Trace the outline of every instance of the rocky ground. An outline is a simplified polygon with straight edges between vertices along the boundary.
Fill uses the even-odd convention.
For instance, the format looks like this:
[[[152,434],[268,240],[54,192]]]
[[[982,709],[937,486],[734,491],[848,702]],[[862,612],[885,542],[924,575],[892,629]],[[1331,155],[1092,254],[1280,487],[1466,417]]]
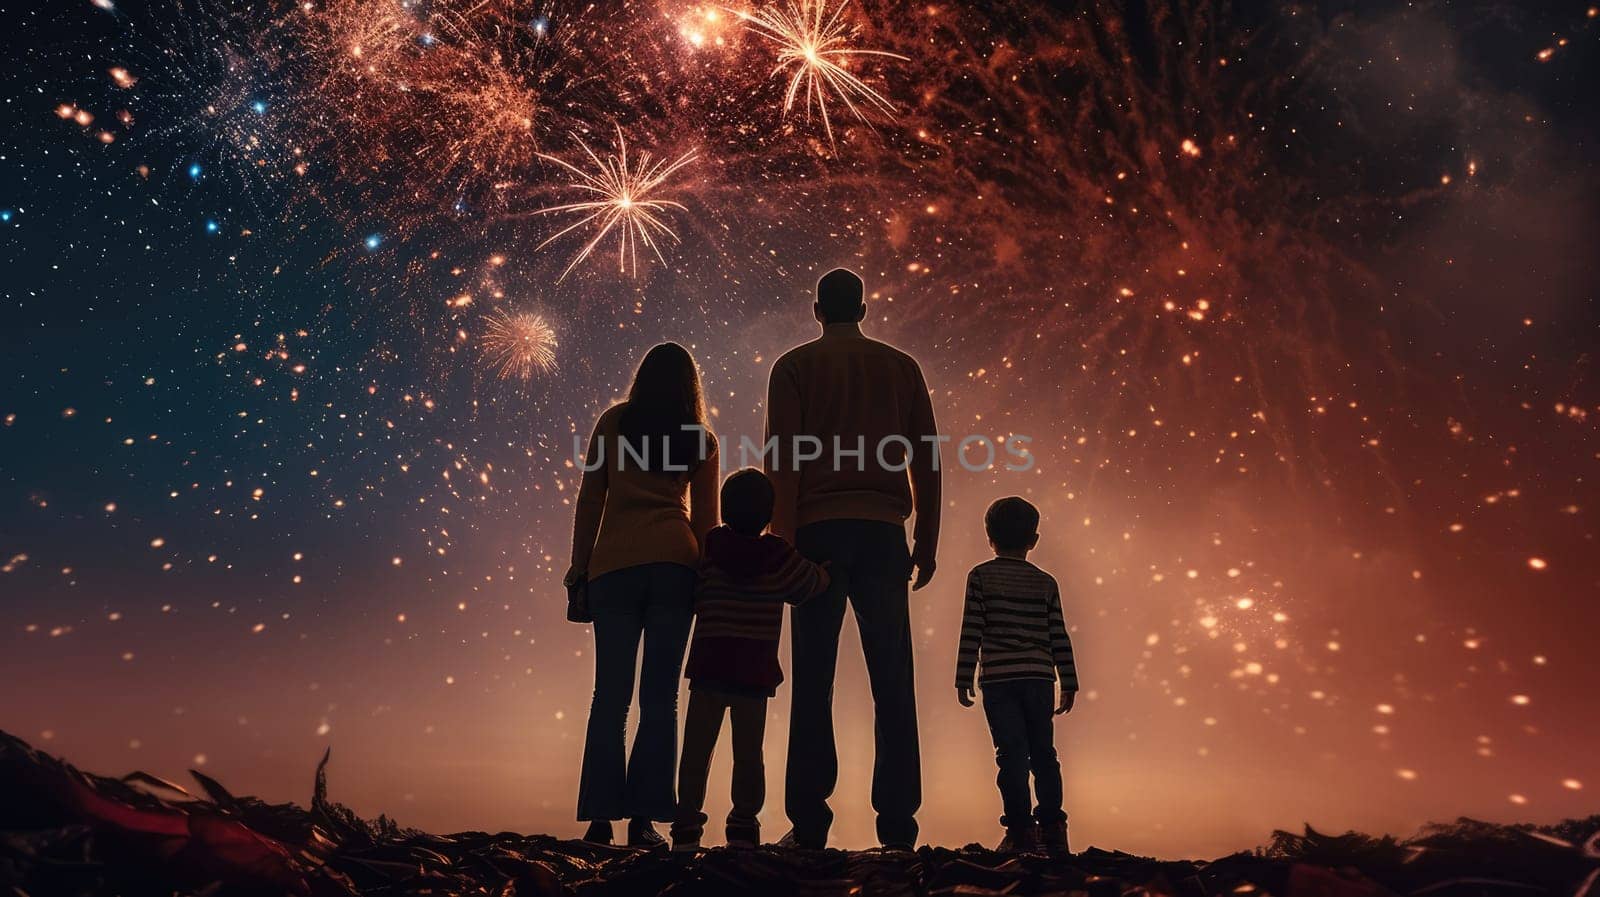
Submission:
[[[767,897],[811,895],[1069,895],[1073,897],[1383,897],[1400,894],[1445,897],[1600,897],[1600,815],[1549,827],[1493,825],[1464,820],[1407,839],[1278,832],[1264,848],[1209,861],[1165,861],[1094,849],[1064,858],[1001,855],[974,845],[958,849],[925,847],[914,853],[711,849],[689,858],[509,833],[468,832],[439,836],[402,828],[387,819],[365,820],[328,799],[323,767],[318,769],[310,808],[232,795],[218,782],[195,772],[196,793],[141,773],[115,779],[87,774],[0,732],[0,887],[13,895],[293,894],[298,895],[644,895],[757,894]]]

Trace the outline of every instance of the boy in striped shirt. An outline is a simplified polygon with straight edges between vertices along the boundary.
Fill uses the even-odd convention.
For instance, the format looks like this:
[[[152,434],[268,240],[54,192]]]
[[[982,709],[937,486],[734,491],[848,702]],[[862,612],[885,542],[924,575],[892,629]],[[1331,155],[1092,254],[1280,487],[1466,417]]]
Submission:
[[[1039,511],[1023,498],[1012,496],[995,501],[985,514],[986,532],[996,557],[973,568],[968,577],[956,675],[957,698],[963,706],[972,707],[975,672],[995,747],[1006,834],[999,848],[1003,852],[1022,852],[1044,846],[1054,853],[1067,853],[1068,844],[1060,768],[1053,742],[1053,716],[1071,711],[1078,688],[1071,643],[1064,624],[1059,591],[1054,578],[1025,559],[1038,542]],[[1029,776],[1031,771],[1037,803],[1030,811]],[[1055,682],[1060,679],[1060,702],[1055,701]]]
[[[784,678],[777,656],[785,604],[798,604],[844,585],[825,568],[803,557],[784,539],[765,532],[773,513],[774,487],[763,472],[748,467],[729,476],[720,490],[722,524],[709,532],[704,544],[695,601],[696,622],[685,675],[691,681],[679,771],[677,816],[671,831],[674,852],[696,851],[708,817],[702,812],[710,763],[725,715],[731,717],[733,757],[732,808],[725,827],[729,847],[755,847],[761,842],[757,816],[766,797],[763,744],[768,701]]]

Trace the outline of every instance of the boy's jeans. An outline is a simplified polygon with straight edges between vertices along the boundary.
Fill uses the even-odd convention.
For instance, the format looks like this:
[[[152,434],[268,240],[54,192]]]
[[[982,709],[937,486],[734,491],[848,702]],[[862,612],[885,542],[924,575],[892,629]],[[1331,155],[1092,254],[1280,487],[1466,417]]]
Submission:
[[[736,695],[704,688],[692,688],[687,708],[678,783],[678,809],[671,833],[674,842],[699,842],[708,817],[702,812],[707,786],[709,769],[725,713],[731,717],[733,757],[732,786],[732,809],[726,822],[727,840],[759,842],[758,816],[765,799],[765,773],[763,757],[764,730],[767,713],[767,697]]]
[[[1004,813],[1000,823],[1008,827],[1025,824],[1030,816],[1029,774],[1033,776],[1037,805],[1030,814],[1041,824],[1059,823],[1067,819],[1062,809],[1063,794],[1060,768],[1053,742],[1053,718],[1055,683],[1048,679],[1036,678],[994,682],[982,686],[982,702],[995,746],[998,769],[997,782],[1001,793]]]

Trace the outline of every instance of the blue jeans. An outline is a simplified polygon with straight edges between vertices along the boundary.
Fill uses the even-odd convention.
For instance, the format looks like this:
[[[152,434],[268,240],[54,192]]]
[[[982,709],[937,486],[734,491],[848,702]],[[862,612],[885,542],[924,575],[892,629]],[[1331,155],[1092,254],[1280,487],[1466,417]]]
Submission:
[[[579,821],[643,818],[668,822],[675,817],[674,777],[677,761],[677,700],[684,656],[693,617],[693,593],[697,572],[679,563],[650,563],[604,573],[587,585],[595,639],[595,684],[584,749],[577,810]],[[627,717],[632,701],[641,637],[645,645],[639,679],[639,723],[631,752],[624,761]]]
[[[1001,824],[1009,827],[1025,825],[1032,819],[1042,824],[1063,823],[1063,785],[1057,754],[1053,744],[1055,683],[1048,679],[1036,678],[993,682],[982,686],[982,703],[996,749],[997,781],[1002,797],[1003,813]],[[1030,811],[1029,779],[1031,772],[1037,803]]]

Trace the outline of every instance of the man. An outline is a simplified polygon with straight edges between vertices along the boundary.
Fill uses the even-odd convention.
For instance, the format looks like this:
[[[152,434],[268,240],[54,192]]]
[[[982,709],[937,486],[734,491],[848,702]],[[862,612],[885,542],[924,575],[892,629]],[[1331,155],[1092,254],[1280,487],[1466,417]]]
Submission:
[[[860,324],[866,312],[863,281],[851,271],[836,268],[818,281],[814,311],[823,335],[780,356],[772,368],[767,405],[767,466],[776,494],[772,531],[793,543],[805,557],[844,573],[866,660],[875,712],[875,757],[872,791],[879,840],[885,847],[910,850],[917,841],[921,782],[907,583],[915,572],[914,590],[926,586],[934,574],[940,510],[939,440],[926,384],[917,362],[904,352],[862,334]],[[786,811],[794,827],[786,842],[816,850],[825,846],[833,814],[827,803],[837,781],[838,763],[832,716],[832,693],[846,594],[831,594],[792,609],[793,694],[786,781]],[[912,548],[906,546],[905,521],[915,513]]]

